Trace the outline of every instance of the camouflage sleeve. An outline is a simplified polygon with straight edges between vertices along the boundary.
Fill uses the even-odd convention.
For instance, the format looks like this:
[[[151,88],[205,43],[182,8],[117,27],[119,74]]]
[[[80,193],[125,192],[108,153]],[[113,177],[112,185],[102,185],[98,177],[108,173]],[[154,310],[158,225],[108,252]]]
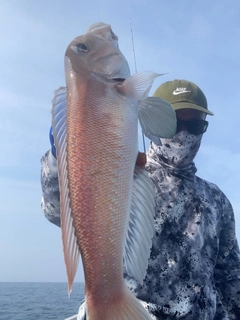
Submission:
[[[41,175],[42,197],[41,206],[44,214],[47,219],[54,224],[60,227],[60,201],[59,186],[57,166],[57,159],[53,156],[51,151],[48,151],[41,159]]]
[[[228,313],[229,319],[240,319],[240,255],[238,243],[236,238],[235,229],[235,222],[233,210],[231,205],[227,198],[224,195],[222,202],[222,206],[223,210],[222,215],[221,227],[219,243],[219,250],[218,257],[215,269],[215,274],[216,286],[221,299]]]

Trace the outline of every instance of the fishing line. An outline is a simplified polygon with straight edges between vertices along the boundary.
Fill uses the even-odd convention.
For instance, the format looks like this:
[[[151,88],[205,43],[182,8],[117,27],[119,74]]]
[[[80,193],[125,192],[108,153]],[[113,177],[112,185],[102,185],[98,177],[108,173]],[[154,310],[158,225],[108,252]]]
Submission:
[[[136,60],[135,49],[134,42],[133,33],[131,19],[129,16],[130,26],[130,28],[132,40],[133,53],[134,59],[135,69],[135,73],[137,73],[137,67]]]
[[[137,73],[137,66],[136,59],[135,48],[134,44],[133,31],[132,27],[131,18],[129,17],[130,24],[130,28],[132,40],[133,55],[134,57],[135,73]],[[144,153],[146,153],[145,139],[143,131],[141,129],[142,134],[142,138],[143,142]]]

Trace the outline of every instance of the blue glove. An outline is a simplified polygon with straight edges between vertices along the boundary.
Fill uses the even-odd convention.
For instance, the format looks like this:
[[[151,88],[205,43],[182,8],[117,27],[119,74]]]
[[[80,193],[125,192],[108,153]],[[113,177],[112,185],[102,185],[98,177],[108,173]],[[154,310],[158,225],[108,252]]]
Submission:
[[[52,125],[50,128],[49,134],[49,138],[51,146],[51,151],[54,157],[56,158],[56,149],[54,143],[54,138],[52,130]]]

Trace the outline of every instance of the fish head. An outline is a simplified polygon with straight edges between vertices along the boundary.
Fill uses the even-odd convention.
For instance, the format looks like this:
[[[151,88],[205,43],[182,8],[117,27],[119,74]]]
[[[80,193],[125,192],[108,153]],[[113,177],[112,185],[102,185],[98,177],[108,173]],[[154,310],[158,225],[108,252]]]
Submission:
[[[128,63],[118,46],[118,38],[111,29],[111,26],[100,22],[90,26],[85,34],[74,39],[67,48],[65,55],[65,66],[66,74],[70,72],[71,75],[77,74],[82,76],[88,78],[93,74],[104,77],[108,79],[127,79],[130,75]]]

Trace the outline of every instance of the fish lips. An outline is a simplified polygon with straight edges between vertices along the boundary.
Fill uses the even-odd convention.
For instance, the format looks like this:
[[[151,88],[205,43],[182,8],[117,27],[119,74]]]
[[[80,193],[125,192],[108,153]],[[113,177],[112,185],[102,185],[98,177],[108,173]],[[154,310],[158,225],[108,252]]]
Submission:
[[[111,80],[117,81],[115,82],[120,82],[121,83],[127,79],[123,78],[114,78]]]

